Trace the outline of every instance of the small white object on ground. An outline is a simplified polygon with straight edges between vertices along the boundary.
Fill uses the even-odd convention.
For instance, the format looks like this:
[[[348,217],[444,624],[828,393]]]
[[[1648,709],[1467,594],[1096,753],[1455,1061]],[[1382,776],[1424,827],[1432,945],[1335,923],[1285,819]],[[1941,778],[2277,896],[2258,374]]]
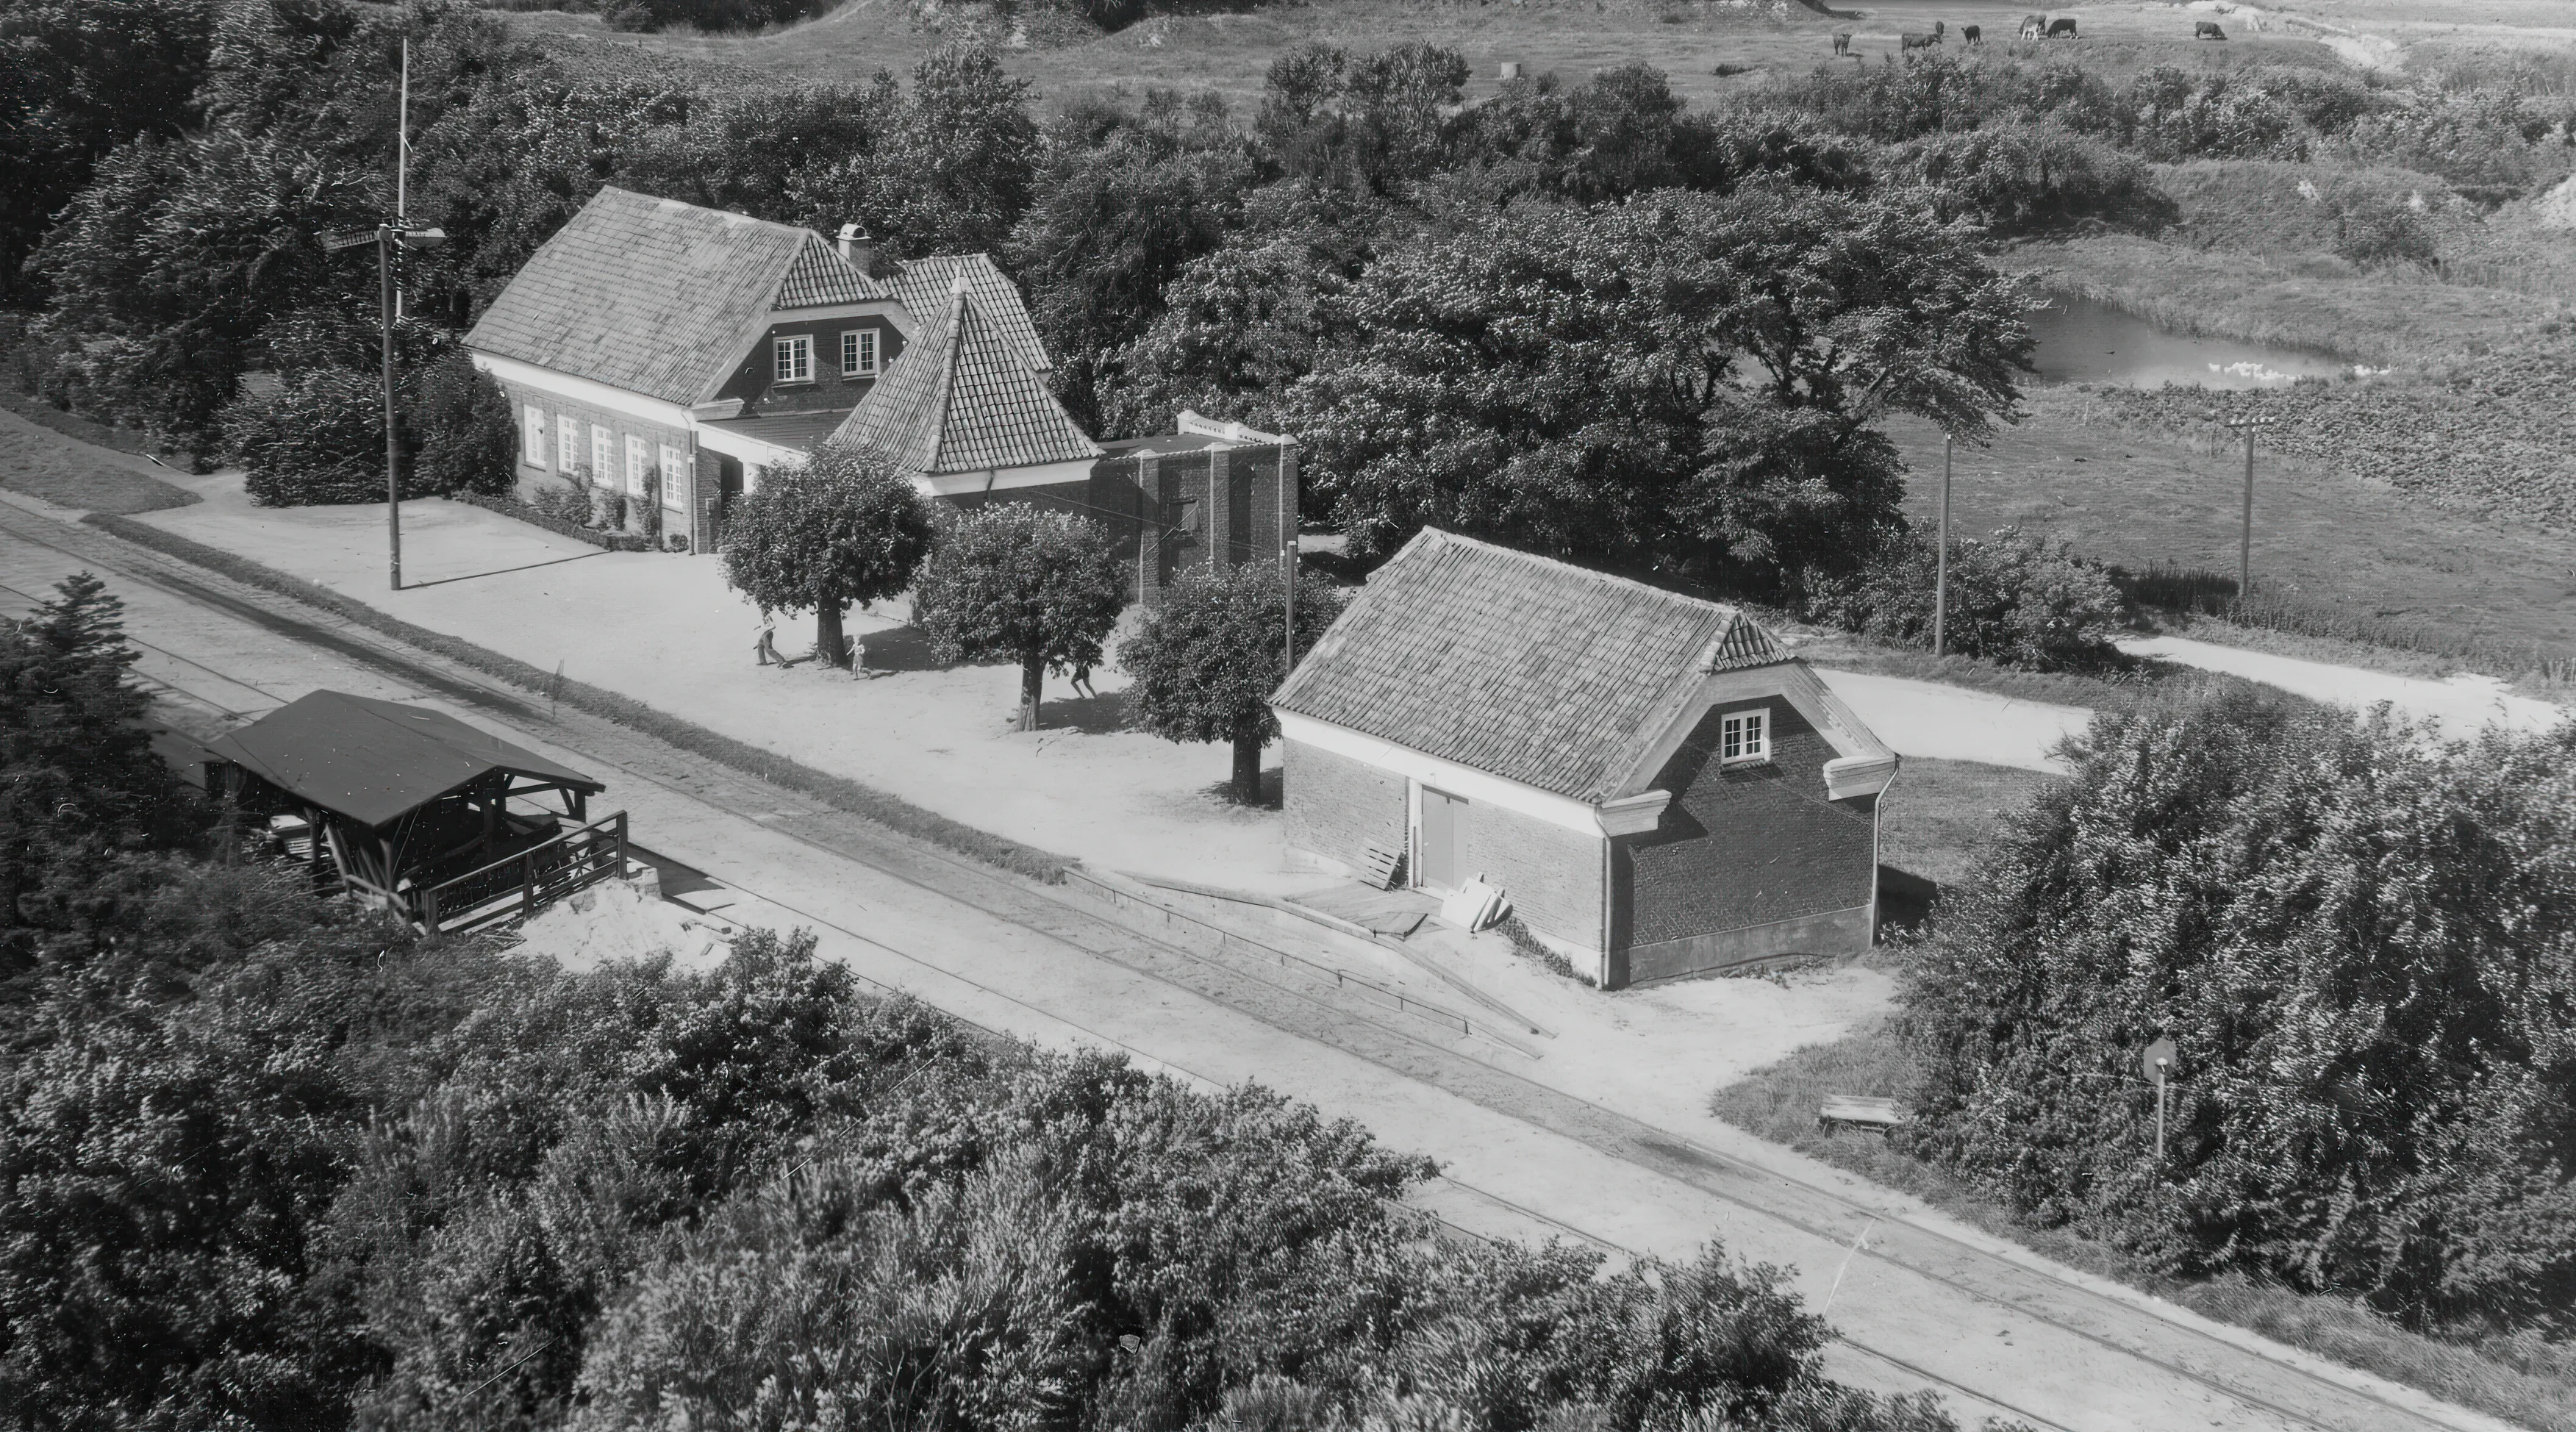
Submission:
[[[609,881],[576,893],[542,911],[521,927],[520,952],[552,958],[568,970],[585,971],[609,962],[643,960],[666,952],[684,969],[699,969],[723,959],[727,934],[717,923],[695,915],[684,907],[648,895],[632,881]]]
[[[1441,919],[1471,933],[1486,929],[1501,919],[1511,908],[1503,892],[1486,883],[1481,876],[1443,899],[1440,908]]]

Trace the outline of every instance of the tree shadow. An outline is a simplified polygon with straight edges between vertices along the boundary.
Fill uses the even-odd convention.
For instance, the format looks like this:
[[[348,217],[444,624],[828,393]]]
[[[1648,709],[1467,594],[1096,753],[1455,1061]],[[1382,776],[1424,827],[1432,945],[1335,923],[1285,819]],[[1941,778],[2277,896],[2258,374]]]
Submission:
[[[1284,806],[1284,767],[1268,767],[1262,773],[1259,798],[1248,803],[1238,799],[1231,779],[1221,780],[1200,788],[1202,794],[1221,803],[1247,809],[1278,810]]]
[[[864,658],[867,669],[880,672],[908,672],[946,669],[935,657],[926,632],[909,624],[878,631],[852,634],[865,646]]]
[[[1040,707],[1040,729],[1049,729],[1068,726],[1088,734],[1107,734],[1127,729],[1125,718],[1127,692],[1119,691],[1088,697],[1075,697],[1059,700],[1042,700]]]
[[[1934,880],[1882,864],[1878,868],[1878,921],[1880,934],[1892,932],[1919,934],[1926,929],[1943,893],[1939,884]]]

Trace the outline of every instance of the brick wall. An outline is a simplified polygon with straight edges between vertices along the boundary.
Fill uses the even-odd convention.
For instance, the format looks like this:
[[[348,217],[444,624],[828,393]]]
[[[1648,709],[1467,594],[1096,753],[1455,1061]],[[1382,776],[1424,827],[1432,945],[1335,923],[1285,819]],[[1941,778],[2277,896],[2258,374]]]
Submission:
[[[1408,787],[1404,779],[1357,761],[1291,740],[1283,741],[1283,815],[1287,844],[1357,868],[1364,865],[1367,848],[1402,851],[1406,843]]]
[[[718,398],[743,400],[743,416],[853,408],[904,346],[902,336],[888,319],[873,317],[794,320],[770,325],[718,391]],[[775,380],[774,340],[799,335],[811,339],[813,379],[808,383],[780,385]],[[839,367],[842,332],[871,329],[877,333],[878,365],[876,374],[844,376]]]
[[[1275,560],[1281,548],[1280,487],[1284,466],[1290,485],[1290,526],[1294,525],[1295,473],[1293,450],[1269,445],[1158,454],[1144,453],[1108,457],[1095,464],[1089,497],[1094,516],[1113,522],[1123,553],[1136,572],[1130,592],[1150,605],[1179,574],[1193,567]],[[1128,514],[1149,515],[1152,523],[1138,522]],[[1174,530],[1186,518],[1189,530]]]
[[[1588,950],[1600,949],[1603,927],[1602,915],[1604,840],[1597,835],[1588,835],[1489,803],[1471,802],[1464,810],[1463,876],[1481,876],[1506,892],[1525,924],[1560,940]]]
[[[552,391],[503,380],[499,385],[508,397],[519,439],[515,455],[519,494],[526,499],[543,483],[568,477],[585,484],[598,484],[624,494],[626,442],[629,435],[643,437],[657,469],[663,446],[695,454],[694,436],[686,426],[666,425],[566,397]],[[696,499],[692,472],[662,475],[665,483],[678,480],[683,503],[681,510],[663,509],[664,532],[688,535]],[[532,404],[546,411],[546,460],[542,466],[527,461],[525,409]],[[559,426],[567,416],[579,424],[578,459],[574,473],[561,472]],[[594,468],[593,427],[605,427],[610,433],[610,469],[604,482]]]
[[[1826,801],[1821,767],[1837,754],[1829,743],[1786,699],[1775,697],[1714,707],[1658,775],[1654,786],[1674,792],[1656,831],[1614,841],[1612,876],[1619,917],[1613,928],[1614,948],[1648,947],[1868,906],[1875,888],[1874,796]],[[1762,765],[1721,768],[1715,754],[1722,714],[1756,704],[1766,707],[1772,724],[1772,760]]]

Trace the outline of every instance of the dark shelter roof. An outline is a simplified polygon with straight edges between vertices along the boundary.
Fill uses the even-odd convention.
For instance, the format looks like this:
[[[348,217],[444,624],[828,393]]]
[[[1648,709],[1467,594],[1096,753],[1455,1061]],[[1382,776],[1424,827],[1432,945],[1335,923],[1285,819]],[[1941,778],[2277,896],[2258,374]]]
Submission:
[[[603,784],[436,711],[323,689],[313,692],[213,742],[207,749],[305,802],[372,827],[381,826],[497,770],[588,792],[604,791]]]

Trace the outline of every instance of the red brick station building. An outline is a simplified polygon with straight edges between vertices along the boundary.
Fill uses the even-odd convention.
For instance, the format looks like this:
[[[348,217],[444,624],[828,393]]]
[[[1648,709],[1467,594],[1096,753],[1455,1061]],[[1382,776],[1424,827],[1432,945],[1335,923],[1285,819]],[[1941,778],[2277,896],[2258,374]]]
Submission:
[[[1842,955],[1868,948],[1875,931],[1877,808],[1898,761],[1809,670],[1738,610],[1436,531],[1426,531],[1380,569],[1274,698],[1284,740],[1287,840],[1320,862],[1353,870],[1402,867],[1410,885],[1438,893],[1478,878],[1505,890],[1528,929],[1612,989],[1789,955]],[[1150,603],[1181,568],[1273,560],[1294,535],[1298,459],[1294,441],[1184,414],[1176,434],[1102,445],[1080,430],[1046,385],[1051,362],[1014,285],[983,254],[882,261],[853,227],[831,242],[815,231],[606,187],[535,254],[468,333],[467,349],[509,396],[521,425],[519,485],[594,484],[661,507],[663,532],[694,554],[718,551],[728,503],[831,438],[874,446],[931,497],[963,506],[1017,500],[1099,519],[1126,545],[1131,597]]]
[[[1297,508],[1294,442],[1185,414],[1178,434],[1099,444],[1077,427],[1046,386],[1052,364],[1014,284],[983,254],[886,261],[850,226],[833,242],[813,230],[607,187],[549,239],[496,298],[465,339],[476,365],[497,379],[519,417],[521,492],[550,481],[597,485],[661,506],[663,531],[697,554],[718,551],[727,502],[832,438],[871,445],[890,456],[926,495],[963,506],[1008,499],[1076,511],[1103,522],[1128,546],[1132,593],[1148,601],[1180,568],[1275,558]]]
[[[1739,610],[1443,532],[1426,529],[1377,572],[1273,698],[1283,737],[1287,843],[1336,868],[1377,870],[1399,855],[1408,885],[1439,893],[1478,878],[1506,892],[1529,931],[1611,989],[1787,956],[1856,954],[1870,947],[1876,927],[1878,806],[1898,759],[1809,669]]]

